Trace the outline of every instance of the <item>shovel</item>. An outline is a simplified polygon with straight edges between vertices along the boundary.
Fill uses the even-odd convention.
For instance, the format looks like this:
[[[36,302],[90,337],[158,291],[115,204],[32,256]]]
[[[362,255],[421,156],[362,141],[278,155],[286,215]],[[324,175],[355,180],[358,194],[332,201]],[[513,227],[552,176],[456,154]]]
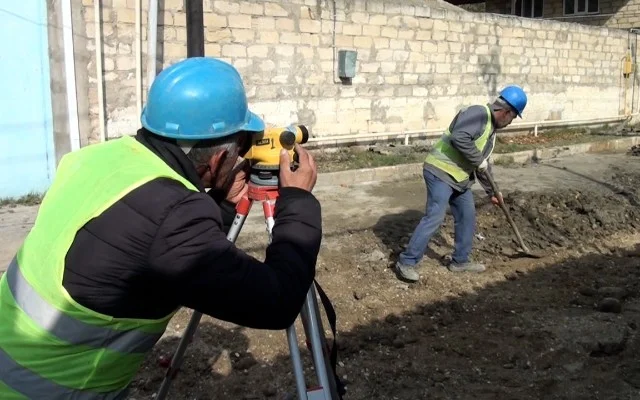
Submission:
[[[518,249],[518,253],[523,256],[534,258],[540,258],[543,256],[530,252],[530,251],[524,242],[514,221],[511,216],[509,211],[505,204],[501,193],[497,185],[489,173],[484,173],[484,175],[489,182],[495,195],[498,200],[499,205],[506,217],[516,236],[520,249]]]

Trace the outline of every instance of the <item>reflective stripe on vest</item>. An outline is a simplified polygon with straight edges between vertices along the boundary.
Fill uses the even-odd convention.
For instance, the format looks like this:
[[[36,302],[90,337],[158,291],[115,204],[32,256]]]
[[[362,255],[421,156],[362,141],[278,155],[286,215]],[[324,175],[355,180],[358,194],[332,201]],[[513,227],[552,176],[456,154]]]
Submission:
[[[136,330],[122,331],[90,325],[61,313],[46,302],[27,281],[22,274],[16,259],[14,258],[6,272],[8,285],[17,305],[35,322],[49,333],[68,343],[75,345],[83,345],[98,348],[107,348],[111,350],[126,353],[143,353],[149,351],[162,336],[161,332],[154,334],[147,333]]]
[[[98,393],[81,390],[76,390],[62,386],[44,378],[21,366],[11,359],[12,358],[0,348],[0,380],[10,388],[30,399],[91,400],[118,400],[125,399],[128,393],[128,389],[121,390],[108,393]]]
[[[426,157],[425,162],[434,166],[445,172],[454,178],[458,183],[467,180],[474,171],[474,167],[466,160],[462,154],[451,145],[451,133],[448,128]],[[487,116],[487,121],[482,134],[474,143],[479,151],[483,153],[493,129],[491,114],[489,107],[485,105]],[[492,148],[487,157],[491,155],[495,142],[495,137],[491,144]]]

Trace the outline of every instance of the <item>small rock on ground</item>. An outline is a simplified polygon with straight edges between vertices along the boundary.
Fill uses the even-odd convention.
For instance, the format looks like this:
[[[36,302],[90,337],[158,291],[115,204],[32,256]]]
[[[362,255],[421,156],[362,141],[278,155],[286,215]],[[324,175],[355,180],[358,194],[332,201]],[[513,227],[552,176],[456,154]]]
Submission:
[[[598,305],[598,310],[603,312],[612,313],[620,313],[622,310],[622,306],[621,302],[617,299],[612,297],[609,297],[602,299]]]

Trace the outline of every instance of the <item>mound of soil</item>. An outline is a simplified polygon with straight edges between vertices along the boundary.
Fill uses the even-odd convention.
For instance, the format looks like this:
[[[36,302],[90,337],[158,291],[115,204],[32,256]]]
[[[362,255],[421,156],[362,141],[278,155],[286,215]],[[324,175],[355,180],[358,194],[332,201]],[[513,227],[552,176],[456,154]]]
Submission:
[[[580,250],[589,243],[610,237],[614,233],[640,231],[640,174],[613,168],[611,178],[608,182],[602,182],[602,191],[562,189],[552,193],[504,191],[505,201],[526,245],[534,252],[544,253],[567,247]],[[501,209],[492,205],[485,197],[477,205],[477,221],[473,257],[478,260],[505,260],[515,255],[519,247],[517,240]],[[377,235],[392,254],[392,258],[404,249],[421,215],[415,212],[406,212],[402,214],[391,216],[377,225]],[[453,218],[449,213],[441,230],[432,241],[431,248],[437,250],[444,247],[452,248],[454,241]],[[438,253],[437,257],[447,256]]]
[[[615,194],[604,194],[586,193],[578,191],[562,190],[552,194],[523,193],[519,192],[510,193],[505,200],[526,244],[532,249],[548,250],[553,247],[577,247],[586,240],[590,241],[609,237],[612,233],[640,229],[640,208],[626,197],[627,193]],[[504,250],[501,246],[509,241],[508,237],[514,237],[512,241],[516,244],[515,238],[501,210],[497,209],[488,209],[485,205],[482,209],[484,218],[480,218],[478,224],[478,232],[486,234],[487,240],[479,242],[478,249],[492,254],[498,254]]]

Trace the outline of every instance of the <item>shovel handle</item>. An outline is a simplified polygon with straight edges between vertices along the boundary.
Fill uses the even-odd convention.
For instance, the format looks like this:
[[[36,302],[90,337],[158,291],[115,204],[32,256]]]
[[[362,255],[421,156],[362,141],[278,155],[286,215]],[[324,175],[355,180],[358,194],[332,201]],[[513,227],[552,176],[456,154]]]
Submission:
[[[529,250],[525,244],[513,219],[512,218],[508,209],[504,203],[503,197],[498,187],[490,173],[484,172],[483,174],[489,182],[492,189],[498,201],[500,207],[504,213],[517,238],[518,242],[520,246],[524,252],[529,252]]]

